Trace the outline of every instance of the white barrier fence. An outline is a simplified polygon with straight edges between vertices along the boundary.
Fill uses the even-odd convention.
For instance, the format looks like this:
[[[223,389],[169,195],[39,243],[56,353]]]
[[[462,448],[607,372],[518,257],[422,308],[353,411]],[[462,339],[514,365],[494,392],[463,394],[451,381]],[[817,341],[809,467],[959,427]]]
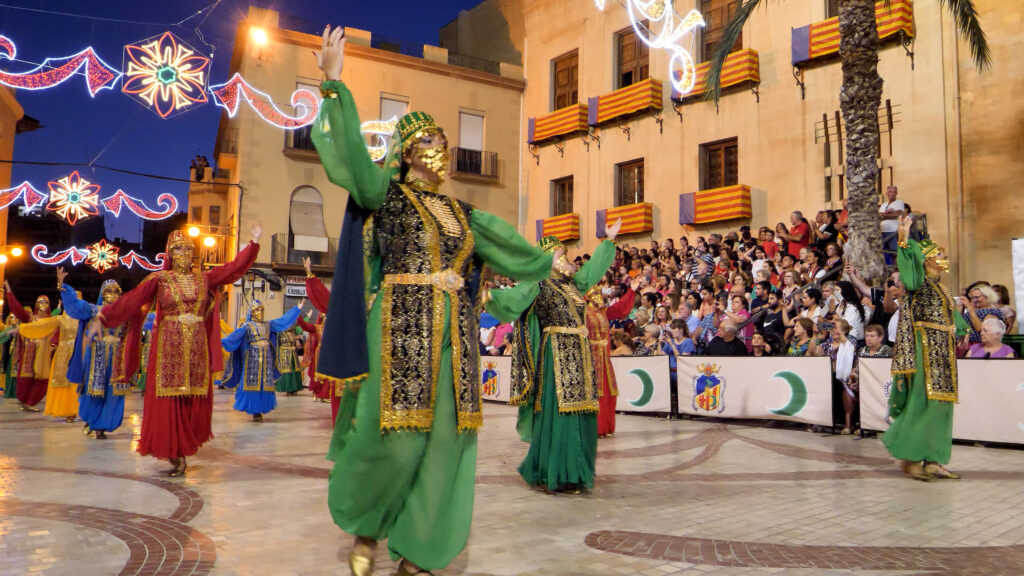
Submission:
[[[832,425],[831,363],[827,357],[794,358],[780,357],[758,358],[730,357],[689,357],[678,358],[678,409],[680,413],[728,418],[789,420],[821,425]]]
[[[790,420],[825,426],[832,426],[832,377],[830,361],[822,357],[759,357],[678,357],[678,413],[726,418]],[[1024,444],[1024,360],[959,360],[958,364],[959,384],[959,402],[954,409],[954,439]],[[617,411],[669,414],[671,410],[671,384],[668,358],[664,356],[611,358],[619,389]],[[888,388],[891,384],[889,359],[861,358],[860,363],[860,418],[863,429],[883,431],[889,427],[887,411]],[[512,359],[508,357],[481,357],[482,395],[485,400],[508,402]]]
[[[959,360],[957,364],[959,399],[953,410],[953,439],[1024,444],[1024,365],[1020,360]],[[860,359],[860,407],[862,428],[883,431],[889,427],[887,405],[889,389],[891,385],[890,359]]]

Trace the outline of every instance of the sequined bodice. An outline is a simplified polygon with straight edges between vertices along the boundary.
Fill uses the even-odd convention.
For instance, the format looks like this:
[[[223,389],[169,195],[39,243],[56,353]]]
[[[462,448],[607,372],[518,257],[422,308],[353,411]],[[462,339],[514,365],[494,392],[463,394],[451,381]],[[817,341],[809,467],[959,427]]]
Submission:
[[[381,257],[382,273],[387,274],[427,274],[453,268],[460,274],[465,273],[469,259],[460,256],[469,235],[469,222],[470,206],[445,196],[423,191],[416,191],[403,186],[393,185],[387,195],[384,203],[374,216],[378,246]],[[439,246],[431,246],[431,230],[436,230]]]
[[[535,309],[542,327],[568,327],[573,328],[585,326],[584,322],[586,302],[571,278],[550,278],[540,283],[540,291],[535,304]]]

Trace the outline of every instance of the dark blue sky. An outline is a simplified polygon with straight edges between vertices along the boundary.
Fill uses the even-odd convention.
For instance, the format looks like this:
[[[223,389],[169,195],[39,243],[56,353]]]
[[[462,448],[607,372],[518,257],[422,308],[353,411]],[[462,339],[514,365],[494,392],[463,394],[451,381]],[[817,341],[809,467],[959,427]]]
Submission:
[[[190,160],[199,153],[213,161],[213,147],[221,111],[211,102],[185,113],[164,120],[120,92],[120,84],[90,99],[81,75],[51,89],[33,92],[20,90],[17,97],[27,114],[38,119],[45,128],[16,137],[15,161],[91,163],[186,179]],[[202,17],[193,18],[180,27],[168,26],[211,4],[215,0],[172,0],[164,2],[116,0],[0,0],[0,33],[16,43],[18,59],[39,63],[48,57],[64,57],[91,45],[102,60],[116,69],[122,66],[123,46],[169,30],[209,56],[210,52],[193,30]],[[321,29],[326,24],[351,26],[414,44],[437,44],[439,28],[480,0],[223,0],[201,26],[201,34],[214,46],[211,84],[226,82],[236,28],[251,5],[273,8],[284,14],[306,20]],[[173,193],[184,207],[188,184],[162,181],[88,168],[77,168],[84,177],[101,185],[101,199],[120,189],[156,208],[155,197],[164,192]],[[76,168],[14,165],[12,185],[27,180],[45,192],[47,182],[68,174]],[[108,236],[135,240],[141,228],[137,217],[123,215],[118,221],[108,216]],[[35,67],[21,62],[1,62],[0,66],[15,74]],[[129,23],[56,15],[57,11],[103,18],[137,21]],[[25,11],[14,7],[29,8],[46,12]]]

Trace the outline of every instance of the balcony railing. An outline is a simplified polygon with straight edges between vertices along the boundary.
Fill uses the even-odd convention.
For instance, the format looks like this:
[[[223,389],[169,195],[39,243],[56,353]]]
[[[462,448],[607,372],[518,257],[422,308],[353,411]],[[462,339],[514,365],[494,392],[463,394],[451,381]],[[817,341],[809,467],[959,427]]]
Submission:
[[[292,149],[316,151],[311,138],[312,125],[308,125],[297,129],[286,131],[286,146]]]
[[[453,176],[467,175],[491,179],[498,179],[498,153],[456,147],[451,149],[451,168]]]
[[[328,238],[328,252],[320,252],[298,250],[294,249],[291,235],[287,233],[279,233],[272,236],[272,246],[271,257],[273,265],[287,264],[302,265],[304,257],[309,257],[312,266],[334,266],[338,247],[338,238]]]
[[[450,65],[478,70],[487,73],[496,75],[500,74],[500,63],[462,54],[448,52],[448,62]]]

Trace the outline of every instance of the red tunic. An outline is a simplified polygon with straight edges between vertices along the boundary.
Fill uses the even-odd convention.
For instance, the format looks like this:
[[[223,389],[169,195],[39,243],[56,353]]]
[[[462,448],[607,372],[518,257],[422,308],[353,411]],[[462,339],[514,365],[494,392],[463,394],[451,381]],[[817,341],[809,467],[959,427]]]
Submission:
[[[614,371],[610,358],[611,354],[609,320],[617,320],[626,317],[632,310],[635,298],[635,293],[631,288],[619,301],[603,310],[587,305],[586,320],[592,355],[599,387],[598,436],[605,436],[615,432],[615,411],[618,392]]]
[[[317,377],[316,370],[323,327],[323,315],[327,314],[330,292],[318,277],[307,277],[306,282],[307,297],[312,305],[320,312],[321,317],[315,325],[299,319],[300,326],[310,335],[307,340],[306,357],[310,358],[307,370],[310,390],[317,398],[324,399],[331,398],[333,411],[336,415],[338,402],[335,398],[333,387],[330,383]]]
[[[219,312],[216,307],[218,288],[241,278],[258,256],[259,244],[250,243],[233,261],[205,272],[183,273],[166,270],[151,274],[137,287],[101,309],[105,327],[113,327],[131,321],[124,354],[125,374],[133,374],[139,363],[139,338],[131,335],[139,331],[144,318],[143,307],[156,299],[156,314],[147,369],[148,380],[144,395],[144,410],[138,452],[143,455],[150,454],[162,460],[193,455],[201,445],[212,438],[212,374],[221,368]]]
[[[23,405],[34,406],[43,400],[46,394],[50,373],[52,349],[50,342],[52,338],[31,339],[22,337],[16,351],[19,366],[16,383],[16,397]],[[23,323],[27,323],[47,317],[48,315],[41,315],[30,312],[23,307],[12,292],[8,291],[5,296],[6,301],[11,312]]]

